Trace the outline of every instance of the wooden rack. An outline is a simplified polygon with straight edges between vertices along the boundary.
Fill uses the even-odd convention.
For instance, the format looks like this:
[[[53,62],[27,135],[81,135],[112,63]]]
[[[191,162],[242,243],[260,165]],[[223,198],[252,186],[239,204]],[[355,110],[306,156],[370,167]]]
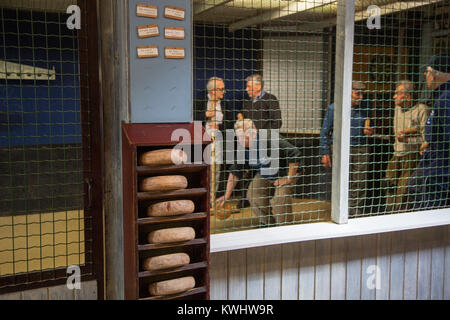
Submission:
[[[192,155],[199,147],[202,152],[209,142],[202,139],[204,132],[202,128],[200,137],[194,136],[194,123],[172,124],[130,124],[122,123],[123,193],[125,295],[125,299],[153,300],[158,299],[209,299],[209,252],[210,248],[209,187],[209,165],[202,162],[177,165],[169,165],[154,167],[140,165],[139,158],[142,153],[165,148],[171,148],[180,143],[180,141],[171,141],[172,133],[177,129],[186,129],[192,138],[188,141],[181,141],[186,148],[190,148]],[[159,175],[182,175],[186,177],[189,185],[186,189],[156,193],[143,192],[139,190],[139,181],[144,178]],[[161,201],[177,200],[188,199],[195,203],[195,212],[188,214],[166,217],[147,217],[145,212],[149,204]],[[147,242],[147,235],[152,231],[163,228],[180,227],[186,226],[194,228],[196,234],[195,239],[188,241],[164,244],[151,244]],[[195,280],[195,288],[177,294],[161,296],[151,296],[147,287],[152,283],[186,276],[193,276]],[[142,269],[143,259],[171,253],[187,253],[190,257],[190,263],[180,267],[155,271],[147,271]]]

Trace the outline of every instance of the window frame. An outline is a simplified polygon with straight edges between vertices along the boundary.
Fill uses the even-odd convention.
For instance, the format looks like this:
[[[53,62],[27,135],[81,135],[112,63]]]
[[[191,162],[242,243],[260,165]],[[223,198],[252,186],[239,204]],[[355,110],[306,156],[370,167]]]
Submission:
[[[215,234],[211,235],[210,249],[212,253],[217,252],[305,241],[364,235],[378,233],[391,232],[446,225],[450,224],[450,216],[448,208],[432,210],[348,219],[348,205],[350,150],[350,124],[353,65],[354,32],[355,22],[355,0],[338,0],[336,35],[335,91],[334,95],[335,107],[333,138],[333,161],[334,165],[332,170],[332,200],[331,221],[315,223],[275,227]]]

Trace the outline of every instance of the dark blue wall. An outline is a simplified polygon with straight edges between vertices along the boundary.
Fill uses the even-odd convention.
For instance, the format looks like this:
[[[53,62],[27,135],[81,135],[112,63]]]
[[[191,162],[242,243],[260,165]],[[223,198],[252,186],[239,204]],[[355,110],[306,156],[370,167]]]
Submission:
[[[158,18],[136,17],[136,6],[146,2],[141,0],[129,0],[129,44],[130,50],[129,57],[130,123],[177,123],[190,122],[192,118],[192,40],[192,25],[191,0],[176,0],[152,1],[152,4],[158,8]],[[158,24],[160,36],[141,39],[137,37],[137,27],[150,24]],[[151,58],[137,58],[137,47],[153,45],[158,47],[159,56]],[[171,6],[185,9],[185,18],[181,21],[164,17],[165,6]],[[185,29],[185,39],[165,39],[164,34],[164,27],[180,27]],[[165,47],[184,47],[184,59],[166,59],[164,53]]]
[[[10,146],[81,143],[80,97],[78,72],[78,53],[76,31],[70,30],[65,26],[68,15],[62,14],[0,9],[0,59],[10,62],[51,69],[55,66],[56,74],[56,80],[51,81],[43,80],[38,81],[30,80],[8,80],[0,79],[0,147]]]
[[[194,97],[198,97],[205,94],[207,80],[214,75],[225,79],[226,92],[225,97],[236,110],[241,110],[242,102],[244,99],[248,98],[245,92],[245,78],[259,70],[261,61],[261,44],[259,32],[255,29],[246,29],[230,33],[227,26],[198,25],[194,25]]]
[[[56,70],[56,81],[12,80],[0,80],[0,147],[27,145],[38,145],[80,143],[81,137],[78,65],[78,54],[76,32],[65,27],[68,15],[62,14],[0,9],[0,59],[12,62]],[[261,44],[258,32],[254,29],[241,30],[230,34],[226,26],[194,25],[194,98],[204,94],[207,79],[212,76],[224,77],[227,90],[225,97],[236,110],[240,110],[243,100],[247,98],[245,91],[245,78],[258,71],[261,53]]]

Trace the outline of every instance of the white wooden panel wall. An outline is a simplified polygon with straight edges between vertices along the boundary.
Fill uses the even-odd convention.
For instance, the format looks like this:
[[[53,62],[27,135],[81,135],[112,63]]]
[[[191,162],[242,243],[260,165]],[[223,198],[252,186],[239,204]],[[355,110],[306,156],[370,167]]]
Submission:
[[[93,280],[92,281],[82,282],[80,289],[68,289],[66,285],[61,285],[53,287],[47,287],[12,293],[0,295],[0,300],[97,300],[98,298],[97,281]]]
[[[428,228],[363,236],[303,242],[215,253],[211,254],[211,299],[224,300],[257,300],[272,299],[295,300],[299,299],[308,300],[316,299],[359,300],[396,300],[400,299],[411,300],[432,300],[450,299],[450,226]]]

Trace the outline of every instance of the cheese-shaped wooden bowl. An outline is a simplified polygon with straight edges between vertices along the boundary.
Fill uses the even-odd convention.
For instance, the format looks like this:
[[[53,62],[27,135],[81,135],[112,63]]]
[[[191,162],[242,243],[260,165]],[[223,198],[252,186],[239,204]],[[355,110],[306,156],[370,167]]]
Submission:
[[[178,227],[176,228],[168,228],[156,230],[149,233],[147,239],[150,244],[161,244],[177,242],[188,241],[195,239],[195,232],[194,228],[190,227]]]
[[[179,149],[171,148],[173,149],[161,149],[150,151],[143,153],[140,157],[140,164],[146,166],[153,166],[174,165],[172,164],[178,165],[183,164],[187,162],[187,154],[183,150]]]
[[[188,183],[187,178],[181,175],[172,175],[168,176],[158,176],[145,178],[141,181],[140,186],[140,190],[146,192],[158,192],[171,191],[183,189],[187,189]]]
[[[190,263],[190,258],[188,254],[184,253],[175,253],[173,254],[169,254],[158,256],[148,258],[144,260],[143,265],[143,269],[147,271],[154,271],[178,267],[186,265]]]
[[[195,279],[191,276],[187,276],[189,277],[184,277],[168,280],[153,283],[149,285],[149,291],[150,295],[155,296],[161,296],[174,294],[183,292],[195,288]]]
[[[174,200],[170,201],[166,201],[157,203],[150,205],[147,209],[147,216],[152,217],[159,217],[172,216],[186,214],[193,213],[195,209],[195,203],[191,200]]]

